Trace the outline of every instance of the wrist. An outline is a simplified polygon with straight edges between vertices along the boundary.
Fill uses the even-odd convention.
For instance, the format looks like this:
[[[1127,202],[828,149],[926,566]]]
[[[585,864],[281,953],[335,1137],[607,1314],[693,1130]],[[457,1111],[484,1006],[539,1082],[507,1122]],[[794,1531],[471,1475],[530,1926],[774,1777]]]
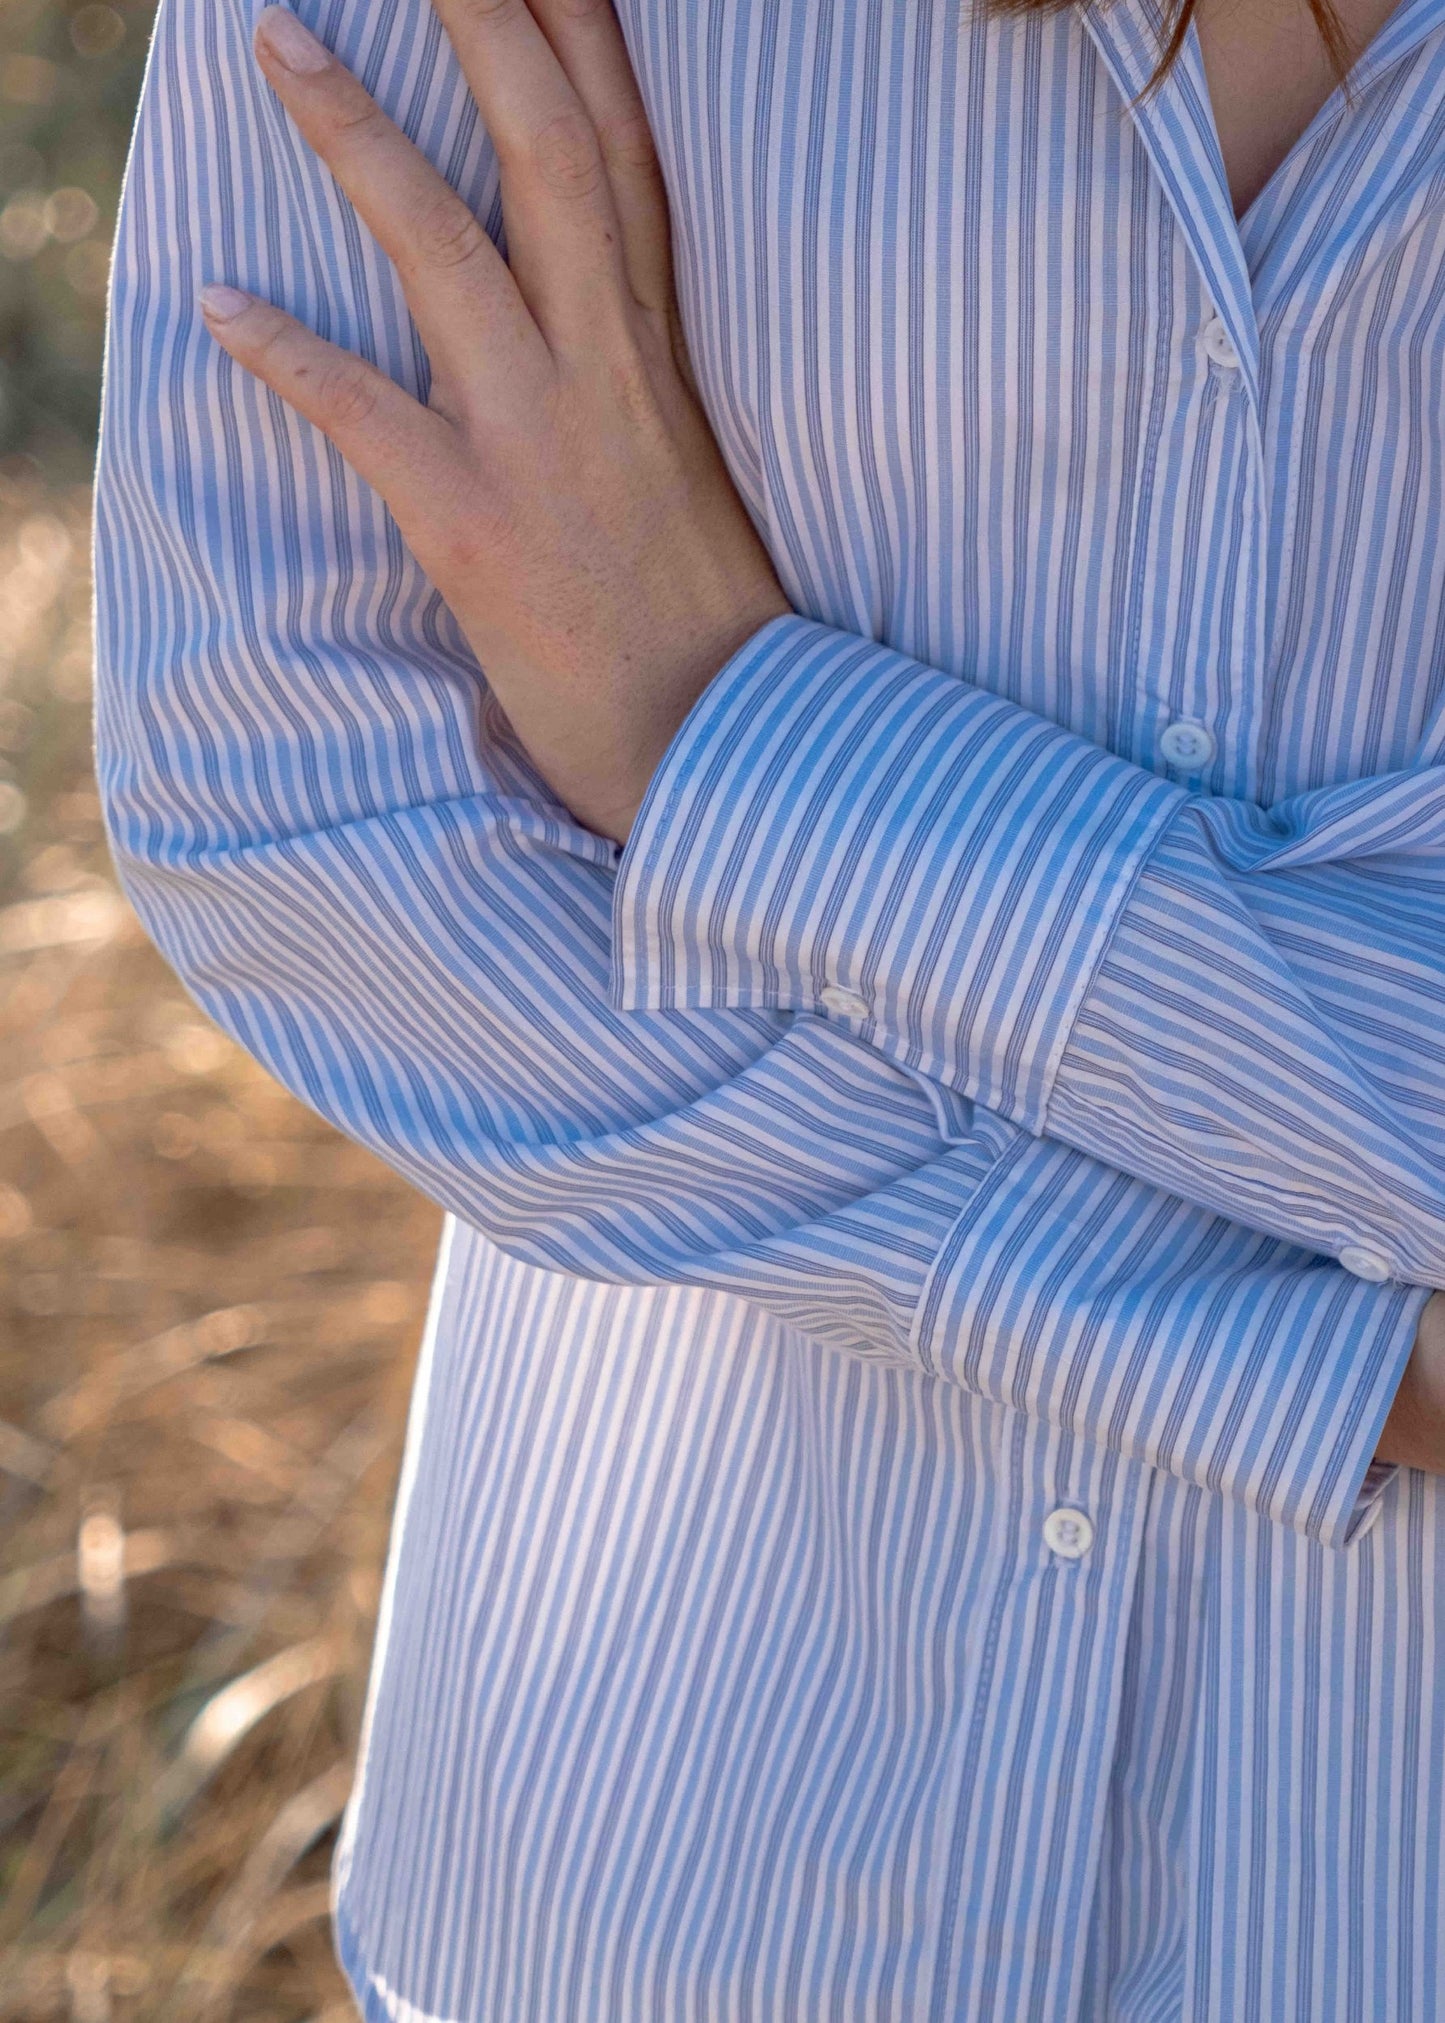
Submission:
[[[666,662],[629,686],[617,700],[613,715],[619,743],[610,755],[600,752],[597,740],[575,751],[562,779],[544,766],[554,788],[582,823],[615,843],[625,845],[657,771],[700,698],[739,651],[768,623],[792,610],[775,585],[701,633],[689,652],[668,654]]]

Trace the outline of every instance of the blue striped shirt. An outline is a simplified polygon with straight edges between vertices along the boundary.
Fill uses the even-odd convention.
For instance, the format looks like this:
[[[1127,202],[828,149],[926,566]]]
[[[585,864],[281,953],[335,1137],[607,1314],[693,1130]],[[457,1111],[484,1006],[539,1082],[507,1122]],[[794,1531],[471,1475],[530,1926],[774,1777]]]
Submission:
[[[1164,88],[1141,100],[1158,48],[1148,0],[998,20],[945,0],[622,0],[621,14],[669,185],[684,320],[708,413],[792,602],[723,668],[673,743],[625,851],[582,829],[544,792],[385,512],[321,439],[223,357],[194,312],[203,278],[249,285],[420,391],[427,367],[393,274],[259,80],[248,50],[252,0],[164,0],[125,190],[113,287],[98,502],[99,768],[119,870],[148,927],[202,1004],[290,1087],[450,1211],[411,1425],[358,1781],[337,1863],[337,1941],[369,2023],[1440,2023],[1445,1991],[1445,1497],[1425,1475],[1370,1465],[1425,1300],[1445,1261],[1445,0],[1407,0],[1236,225],[1194,38]],[[426,0],[307,0],[302,9],[501,237],[497,165]]]

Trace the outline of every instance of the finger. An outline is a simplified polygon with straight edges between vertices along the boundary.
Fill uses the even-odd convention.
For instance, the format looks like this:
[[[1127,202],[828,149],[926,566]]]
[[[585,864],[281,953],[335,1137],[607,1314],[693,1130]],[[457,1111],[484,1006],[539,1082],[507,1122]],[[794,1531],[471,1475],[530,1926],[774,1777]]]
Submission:
[[[674,290],[668,203],[652,130],[612,0],[531,0],[533,11],[596,129],[621,228],[624,265],[635,298],[642,307],[665,314],[672,308]]]
[[[520,374],[546,361],[546,346],[503,258],[467,205],[370,97],[359,81],[283,6],[269,6],[258,19],[254,45],[261,67],[306,141],[316,151],[396,267],[411,310],[432,360],[473,387],[489,380],[515,400]]]
[[[437,0],[437,7],[498,156],[512,270],[533,313],[555,346],[587,352],[624,317],[629,292],[621,245],[621,228],[596,127],[525,0]]]
[[[371,364],[312,333],[285,312],[229,285],[211,284],[201,291],[200,304],[209,331],[229,355],[329,438],[347,462],[378,492],[401,521],[409,503],[433,490],[438,474],[451,462],[453,437],[449,426]]]

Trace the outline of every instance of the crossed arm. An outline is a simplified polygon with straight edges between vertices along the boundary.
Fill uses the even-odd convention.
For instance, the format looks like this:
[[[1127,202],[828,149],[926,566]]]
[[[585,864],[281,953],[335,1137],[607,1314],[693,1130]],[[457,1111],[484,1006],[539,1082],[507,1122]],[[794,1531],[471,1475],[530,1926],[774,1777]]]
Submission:
[[[1384,1458],[1441,1466],[1440,1303],[1426,1294],[1445,1277],[1445,1167],[1438,1130],[1441,870],[1434,806],[1407,780],[1380,864],[1392,896],[1405,1014],[1389,1019],[1381,1072],[1351,1085],[1349,1036],[1267,931],[1273,904],[1307,950],[1350,916],[1315,872],[1229,862],[1175,790],[933,670],[792,616],[699,409],[672,296],[662,185],[611,8],[451,1],[440,9],[493,150],[511,264],[480,225],[492,165],[472,155],[473,202],[457,197],[334,57],[301,43],[283,63],[268,10],[260,61],[288,117],[334,173],[393,264],[355,256],[373,365],[265,303],[223,293],[207,321],[224,349],[323,434],[389,506],[411,555],[398,554],[373,499],[284,411],[219,373],[184,283],[242,270],[346,333],[348,308],[321,256],[298,276],[277,239],[228,241],[204,215],[166,218],[163,168],[198,157],[208,189],[250,173],[326,220],[335,193],[243,65],[242,10],[223,11],[220,58],[198,75],[181,0],[169,0],[123,217],[101,483],[102,757],[117,855],[139,906],[198,996],[296,1089],[518,1255],[593,1277],[718,1284],[851,1351],[899,1358],[1219,1489],[1338,1544],[1353,1534],[1355,1489],[1382,1427]],[[1058,1020],[1076,1051],[1010,1081],[993,1058],[1029,1059],[1030,1036],[997,1017],[970,1029],[946,971],[899,993],[896,1015],[842,1025],[815,1017],[818,984],[840,957],[789,888],[771,906],[676,906],[743,793],[762,848],[797,807],[796,781],[753,787],[741,729],[794,709],[802,726],[840,689],[887,704],[866,728],[889,722],[904,747],[926,722],[931,766],[956,784],[918,856],[958,948],[981,950],[998,924],[983,820],[1013,821],[999,781],[1046,771],[1065,799],[1028,817],[1075,837],[1078,807],[1111,811],[1087,861],[1100,944],[1057,959],[1093,991]],[[1149,919],[1193,876],[1232,930],[1311,1058],[1346,1078],[1304,1185],[1277,1184],[1293,1144],[1250,1110],[1250,1059],[1239,1062],[1237,1134],[1200,1154],[1106,1012]],[[1333,1262],[1332,1179],[1408,1271],[1374,1285]],[[169,359],[174,443],[147,434],[145,360]],[[270,515],[301,523],[274,576],[258,570]],[[420,22],[414,7],[396,29],[357,28],[357,67]],[[398,285],[428,352],[429,387],[407,345]],[[849,794],[808,810],[827,848]],[[714,777],[695,820],[675,789]],[[444,596],[456,633],[412,569],[413,556]],[[1040,834],[1041,894],[1059,863]],[[478,720],[473,657],[491,692]],[[870,813],[896,842],[898,808]],[[838,856],[867,884],[868,853]],[[191,251],[165,273],[168,237]]]

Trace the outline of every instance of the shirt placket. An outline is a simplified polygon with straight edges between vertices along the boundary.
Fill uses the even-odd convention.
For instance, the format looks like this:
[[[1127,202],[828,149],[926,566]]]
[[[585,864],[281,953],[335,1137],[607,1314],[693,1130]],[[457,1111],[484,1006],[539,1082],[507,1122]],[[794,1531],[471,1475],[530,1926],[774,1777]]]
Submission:
[[[1001,1554],[991,1608],[964,1624],[970,1655],[969,1717],[954,1733],[948,1801],[949,1840],[934,1844],[941,1917],[928,2012],[1006,2023],[1088,2023],[1080,2007],[1124,1690],[1129,1630],[1151,1493],[1151,1470],[1020,1414],[1003,1435],[1013,1442],[1014,1506],[1006,1515],[1012,1545]]]

